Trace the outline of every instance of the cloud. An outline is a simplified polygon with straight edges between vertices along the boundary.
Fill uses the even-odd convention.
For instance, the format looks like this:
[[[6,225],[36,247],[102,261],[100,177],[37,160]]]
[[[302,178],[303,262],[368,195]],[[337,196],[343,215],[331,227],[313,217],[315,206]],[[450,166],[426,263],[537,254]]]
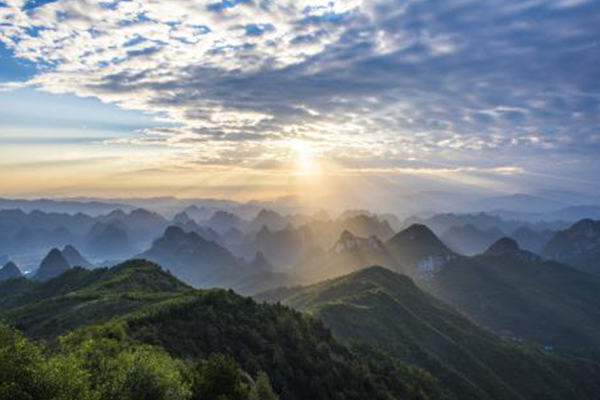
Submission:
[[[599,1],[566,0],[555,3],[539,0],[444,1],[354,0],[225,0],[220,2],[139,0],[123,1],[60,0],[29,8],[24,1],[6,0],[0,10],[0,39],[17,57],[38,63],[38,73],[26,83],[50,92],[91,96],[123,107],[151,112],[166,126],[142,130],[138,137],[123,139],[134,145],[166,145],[180,150],[187,160],[201,164],[237,165],[251,168],[284,163],[293,157],[288,148],[291,140],[303,140],[315,147],[320,155],[343,162],[375,164],[387,169],[406,159],[433,160],[443,163],[493,169],[518,164],[520,168],[543,168],[548,159],[573,160],[594,159],[600,150],[598,135],[600,108],[600,28]]]

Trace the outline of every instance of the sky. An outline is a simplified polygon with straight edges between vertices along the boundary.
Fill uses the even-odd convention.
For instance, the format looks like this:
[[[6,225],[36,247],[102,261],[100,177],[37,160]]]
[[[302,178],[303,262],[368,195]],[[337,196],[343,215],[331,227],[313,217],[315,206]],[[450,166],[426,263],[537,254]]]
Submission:
[[[600,0],[222,0],[125,0],[107,1],[67,0],[0,0],[0,195],[18,197],[53,196],[153,196],[162,195],[256,199],[298,196],[312,203],[340,200],[360,202],[370,198],[391,202],[400,194],[432,190],[515,193],[549,189],[600,193]]]

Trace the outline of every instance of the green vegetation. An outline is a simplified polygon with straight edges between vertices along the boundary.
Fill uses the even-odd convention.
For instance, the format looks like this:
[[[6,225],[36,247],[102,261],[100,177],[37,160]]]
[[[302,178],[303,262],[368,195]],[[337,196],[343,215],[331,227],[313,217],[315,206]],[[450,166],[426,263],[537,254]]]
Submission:
[[[585,355],[594,349],[600,348],[600,278],[577,270],[564,264],[521,256],[522,251],[514,254],[486,254],[470,258],[459,257],[452,260],[432,279],[421,284],[431,293],[451,303],[482,325],[506,337],[537,343],[561,353],[577,352]]]
[[[557,399],[596,399],[600,390],[600,364],[592,361],[562,358],[499,338],[475,325],[447,304],[422,291],[407,277],[380,267],[372,267],[350,275],[303,288],[273,291],[262,296],[265,300],[280,301],[295,308],[307,311],[322,319],[337,337],[376,345],[397,358],[419,365],[441,381],[460,399]]]
[[[57,349],[51,350],[31,342],[3,323],[0,327],[0,398],[4,400],[28,400],[49,399],[72,400],[272,400],[278,399],[264,373],[260,373],[255,380],[243,372],[233,359],[219,354],[198,361],[196,365],[190,365],[171,357],[160,348],[141,345],[127,345],[116,339],[98,339],[79,342],[67,337],[61,340]]]
[[[152,400],[169,399],[236,400],[367,399],[447,399],[452,398],[439,382],[424,371],[371,349],[350,347],[341,343],[316,319],[280,305],[260,304],[225,290],[199,291],[189,288],[154,264],[137,260],[113,268],[90,271],[75,269],[47,282],[28,284],[17,283],[18,288],[0,296],[1,316],[30,338],[43,338],[46,345],[33,343],[6,326],[2,327],[2,349],[0,355],[2,366],[4,399],[79,399]],[[14,355],[16,346],[32,356]],[[25,364],[14,363],[15,356]]]

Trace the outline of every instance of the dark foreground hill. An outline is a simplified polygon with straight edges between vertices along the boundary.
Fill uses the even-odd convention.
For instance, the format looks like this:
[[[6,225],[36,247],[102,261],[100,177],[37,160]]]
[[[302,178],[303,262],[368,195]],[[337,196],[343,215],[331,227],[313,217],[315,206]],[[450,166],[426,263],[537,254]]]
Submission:
[[[569,264],[586,272],[600,274],[600,220],[583,219],[567,229],[556,233],[544,247],[542,251],[542,256]]]
[[[454,392],[458,399],[544,399],[589,399],[600,398],[600,367],[596,362],[562,358],[504,340],[476,326],[452,307],[422,291],[407,277],[380,267],[372,267],[346,276],[310,286],[276,290],[262,294],[259,298],[288,305],[311,313],[321,318],[337,337],[362,341],[379,346],[394,356],[423,367]]]
[[[436,275],[419,284],[431,293],[451,303],[482,325],[508,337],[535,342],[556,350],[567,349],[587,353],[591,349],[600,348],[600,280],[597,276],[585,273],[563,264],[544,260],[532,253],[522,250],[510,239],[501,239],[484,254],[472,258],[458,257],[451,260]]]
[[[200,362],[218,353],[227,355],[251,377],[266,373],[279,397],[284,400],[371,399],[452,399],[438,381],[425,372],[366,347],[348,347],[333,337],[320,321],[280,305],[259,304],[252,300],[224,290],[194,290],[154,264],[137,259],[110,269],[89,270],[74,268],[56,278],[43,282],[30,281],[22,279],[3,282],[0,288],[0,316],[30,337],[43,338],[50,341],[75,329],[73,333],[58,341],[59,345],[76,343],[76,349],[58,353],[49,363],[56,375],[64,368],[74,368],[91,360],[109,358],[119,351],[149,345],[178,359],[193,363]],[[23,348],[22,340],[2,328],[0,332],[0,364],[10,366],[11,346]],[[173,377],[179,367],[163,356],[139,360],[138,368],[155,367],[172,371],[168,376]],[[23,383],[23,388],[34,387],[37,382],[16,371],[10,380]],[[207,400],[228,399],[252,399],[243,396],[221,397],[205,391]],[[162,375],[155,371],[143,385],[152,387]],[[73,373],[67,381],[71,387],[86,375]],[[185,398],[183,386],[178,397],[131,397],[154,399]],[[191,380],[191,387],[206,385],[204,381]],[[60,357],[73,351],[72,358],[65,360]],[[214,368],[206,366],[204,373],[210,375]],[[122,367],[118,361],[113,361],[115,370]],[[122,362],[137,356],[129,354]],[[220,383],[228,388],[231,384],[226,381]],[[13,371],[19,365],[5,369]]]

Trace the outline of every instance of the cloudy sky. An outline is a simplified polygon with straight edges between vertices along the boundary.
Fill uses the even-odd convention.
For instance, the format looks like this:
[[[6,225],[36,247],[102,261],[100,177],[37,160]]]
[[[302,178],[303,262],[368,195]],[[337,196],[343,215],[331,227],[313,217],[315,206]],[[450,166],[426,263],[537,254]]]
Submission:
[[[600,192],[600,0],[222,0],[132,0],[126,1],[50,0],[0,0],[0,194],[17,196],[160,195],[265,198],[289,195],[310,196],[314,202],[333,194],[345,198],[383,197],[422,190],[476,190],[512,192],[552,189]]]

